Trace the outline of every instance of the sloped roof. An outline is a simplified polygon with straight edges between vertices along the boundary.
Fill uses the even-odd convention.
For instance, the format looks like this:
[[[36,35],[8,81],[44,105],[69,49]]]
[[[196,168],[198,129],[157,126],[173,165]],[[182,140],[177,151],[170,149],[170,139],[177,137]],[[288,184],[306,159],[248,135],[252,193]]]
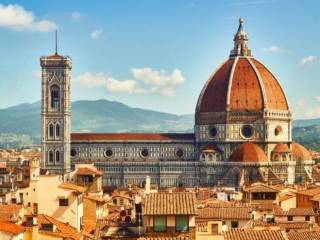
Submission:
[[[9,233],[15,235],[19,234],[25,231],[25,227],[21,226],[22,225],[15,224],[10,222],[0,221],[0,232],[4,232]]]
[[[82,168],[78,168],[76,174],[77,175],[96,175],[100,176],[104,174],[100,171],[96,169],[92,168],[84,167],[80,167]]]
[[[138,133],[72,133],[71,136],[71,140],[74,141],[105,141],[103,140],[112,141],[150,141],[163,141],[186,140],[193,140],[194,138],[194,134],[192,133]]]
[[[285,238],[280,230],[258,230],[238,229],[231,229],[225,233],[225,240],[285,240]]]
[[[287,233],[288,240],[315,240],[320,239],[320,232],[318,231],[307,231],[299,232],[295,231],[291,231]]]
[[[81,239],[81,233],[80,233],[73,227],[67,223],[62,222],[56,219],[44,214],[39,214],[37,217],[38,224],[42,225],[43,224],[52,224],[56,226],[56,230],[55,232],[45,231],[41,230],[42,233],[44,233],[52,235],[60,236],[64,237],[68,237],[72,239],[77,240]]]
[[[184,192],[180,193],[154,193],[146,196],[144,200],[145,210],[144,214],[147,215],[196,215],[196,208],[195,206],[196,202],[196,198],[194,193],[187,193]]]
[[[219,219],[223,220],[228,219],[248,219],[248,220],[252,218],[251,211],[252,213],[252,208],[250,207],[245,207],[231,206],[229,207],[211,207],[200,209],[198,209],[198,214],[197,219]]]
[[[65,183],[60,184],[59,187],[62,188],[74,191],[74,192],[81,193],[85,192],[85,188],[74,184],[65,182]]]
[[[0,221],[11,221],[13,216],[16,215],[18,215],[19,211],[22,209],[22,205],[12,204],[4,205],[0,204]]]
[[[310,153],[305,147],[300,144],[296,143],[294,143],[292,144],[292,148],[293,156],[294,160],[301,160],[305,161],[312,160],[312,157]]]

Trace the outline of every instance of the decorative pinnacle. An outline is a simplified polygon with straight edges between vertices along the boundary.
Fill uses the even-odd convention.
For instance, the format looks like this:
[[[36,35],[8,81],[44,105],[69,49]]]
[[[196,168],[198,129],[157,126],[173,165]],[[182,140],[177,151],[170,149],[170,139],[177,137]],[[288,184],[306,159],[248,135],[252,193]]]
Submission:
[[[243,26],[244,20],[241,16],[239,19],[239,26],[237,31],[234,37],[234,48],[230,53],[230,57],[245,56],[251,56],[251,51],[248,47],[248,38],[247,33],[244,31]]]

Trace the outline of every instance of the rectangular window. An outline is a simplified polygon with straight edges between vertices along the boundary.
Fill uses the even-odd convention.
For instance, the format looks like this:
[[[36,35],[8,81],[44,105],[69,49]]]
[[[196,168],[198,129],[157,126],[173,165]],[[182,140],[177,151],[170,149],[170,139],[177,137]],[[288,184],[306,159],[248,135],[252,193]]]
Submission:
[[[305,221],[310,221],[310,216],[305,216]]]
[[[53,224],[43,224],[41,225],[42,229],[41,230],[47,231],[51,231],[52,233],[53,229]]]
[[[293,216],[288,216],[288,221],[293,221]]]
[[[181,232],[185,232],[189,230],[189,220],[188,216],[176,216],[176,231]]]
[[[154,216],[154,231],[157,232],[165,232],[166,230],[166,216]]]
[[[60,198],[59,201],[59,206],[68,206],[68,199],[62,198]]]

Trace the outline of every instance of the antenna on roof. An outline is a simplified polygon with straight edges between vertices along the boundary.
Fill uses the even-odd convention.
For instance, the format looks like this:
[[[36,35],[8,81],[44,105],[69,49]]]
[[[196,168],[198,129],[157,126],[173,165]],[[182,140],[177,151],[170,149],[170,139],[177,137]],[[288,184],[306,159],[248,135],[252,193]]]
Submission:
[[[58,41],[57,32],[59,31],[55,30],[55,53],[57,56],[58,52]]]

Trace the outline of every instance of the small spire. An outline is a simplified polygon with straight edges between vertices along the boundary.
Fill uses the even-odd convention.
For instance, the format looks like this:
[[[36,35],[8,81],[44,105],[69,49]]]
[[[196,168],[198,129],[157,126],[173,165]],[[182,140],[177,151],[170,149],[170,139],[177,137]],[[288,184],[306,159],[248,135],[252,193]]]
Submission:
[[[237,32],[234,37],[234,48],[230,53],[230,57],[243,56],[253,56],[251,55],[251,51],[248,47],[248,37],[246,32],[244,31],[243,26],[244,20],[240,16],[239,21],[239,26]]]
[[[55,55],[58,55],[58,41],[57,32],[58,32],[56,29],[55,34]]]

